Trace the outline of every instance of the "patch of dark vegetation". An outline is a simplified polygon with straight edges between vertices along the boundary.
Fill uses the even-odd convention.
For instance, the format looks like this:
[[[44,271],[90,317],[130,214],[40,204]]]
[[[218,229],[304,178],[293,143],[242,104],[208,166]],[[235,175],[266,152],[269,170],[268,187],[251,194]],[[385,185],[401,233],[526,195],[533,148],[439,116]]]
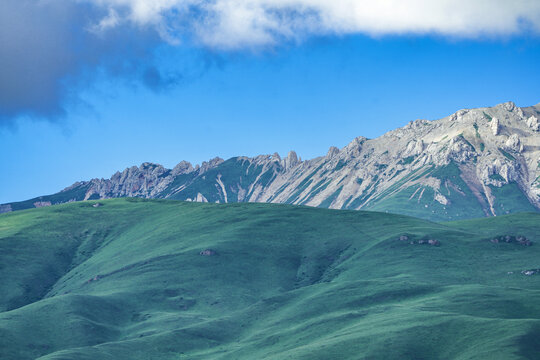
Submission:
[[[412,163],[416,157],[417,156],[409,156],[402,159],[398,162],[398,164],[405,165]]]
[[[488,122],[492,121],[492,116],[491,116],[485,112],[483,112],[484,117],[488,120]]]
[[[515,157],[504,150],[499,148],[499,150],[508,160],[515,161]]]
[[[489,175],[489,178],[493,180],[504,181],[506,180],[500,175],[498,174],[491,174],[493,175]]]
[[[169,169],[167,170],[158,176],[158,178],[164,178],[170,175],[171,174],[171,170]]]
[[[95,276],[86,281],[86,284],[94,282],[119,273],[134,269],[140,267],[166,259],[178,256],[177,254],[170,254],[168,255],[163,255],[159,256],[143,261],[134,263],[127,265],[115,270],[108,273],[95,275]]]
[[[311,188],[310,192],[301,202],[301,204],[305,204],[322,191],[324,191],[331,182],[331,180],[326,181],[328,180],[323,179]]]
[[[340,265],[350,259],[355,253],[357,249],[350,246],[350,244],[344,245],[345,244],[331,246],[330,244],[325,244],[325,251],[317,251],[315,249],[308,255],[304,255],[301,260],[296,275],[295,287],[299,288],[325,282],[329,282],[336,278],[341,273]]]
[[[388,166],[389,165],[385,164],[376,163],[375,166],[379,171],[384,171]]]
[[[452,162],[446,166],[435,167],[430,175],[441,180],[445,180],[449,178],[455,180],[459,179],[461,173],[458,166],[453,162]]]
[[[518,354],[525,359],[540,359],[540,325],[533,325],[530,329],[525,335],[519,337],[518,342],[519,349]]]
[[[526,237],[522,235],[515,236],[513,235],[501,235],[490,239],[488,240],[492,243],[510,243],[517,244],[525,246],[530,246],[534,243]]]
[[[456,138],[460,140],[469,146],[473,149],[475,149],[473,145],[466,139],[463,133],[459,134]]]
[[[309,178],[306,178],[301,182],[297,188],[297,190],[287,199],[286,203],[290,203],[290,204],[294,203],[298,199],[305,189],[311,184],[313,180]]]
[[[297,190],[284,202],[291,204],[295,202],[306,188],[313,182],[312,177],[317,174],[317,172],[321,169],[324,164],[319,165],[314,171],[304,178],[297,187]],[[283,189],[287,187],[285,183],[282,187]],[[279,189],[275,196],[277,196],[282,190],[280,192]],[[271,196],[270,201],[272,198]]]
[[[322,201],[319,207],[326,208],[328,208],[339,195],[341,192],[343,188],[343,186],[341,186],[332,194],[329,197]]]
[[[339,160],[339,161],[334,169],[334,171],[337,171],[341,169],[346,165],[346,161],[342,160]]]
[[[475,133],[476,137],[480,139],[481,137],[479,133],[479,129],[477,123],[474,123],[473,126],[475,130]]]
[[[368,187],[364,189],[360,195],[352,201],[348,207],[350,209],[355,209],[359,207],[361,205],[372,196],[374,192],[375,192],[379,182],[377,181],[378,177],[376,174],[372,179],[372,183]]]

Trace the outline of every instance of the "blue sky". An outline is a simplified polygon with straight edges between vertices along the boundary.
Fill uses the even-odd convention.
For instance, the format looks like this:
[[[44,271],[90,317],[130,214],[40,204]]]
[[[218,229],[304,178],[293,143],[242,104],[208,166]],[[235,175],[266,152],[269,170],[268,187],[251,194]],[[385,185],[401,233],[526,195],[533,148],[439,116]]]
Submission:
[[[119,30],[116,35],[88,34],[89,26],[83,27],[77,41],[70,45],[51,43],[66,53],[64,58],[50,58],[47,63],[32,62],[32,71],[46,73],[29,76],[27,90],[19,83],[21,96],[14,98],[6,81],[0,91],[0,157],[2,165],[0,180],[0,204],[56,192],[78,180],[110,176],[116,171],[148,161],[171,167],[183,159],[196,164],[216,156],[224,158],[241,155],[251,156],[277,152],[284,156],[292,148],[304,159],[324,155],[330,145],[343,147],[356,136],[376,137],[417,118],[435,119],[446,116],[462,108],[489,106],[512,99],[519,107],[539,104],[540,62],[540,40],[534,22],[525,22],[521,14],[517,21],[527,24],[517,30],[492,28],[469,31],[472,26],[462,25],[462,33],[445,33],[445,29],[425,30],[353,30],[341,31],[318,24],[299,30],[300,36],[288,37],[286,30],[273,28],[262,35],[235,33],[225,40],[218,36],[208,39],[202,35],[179,42],[157,31],[130,25],[135,31]],[[104,21],[120,22],[121,12],[111,17],[112,4],[108,11],[97,12],[102,28]],[[15,33],[14,28],[0,28],[3,35]],[[24,53],[24,45],[6,44]],[[85,42],[93,49],[91,53],[83,53]],[[4,65],[1,75],[10,76]],[[57,13],[51,10],[51,22]],[[422,19],[413,24],[422,25]]]

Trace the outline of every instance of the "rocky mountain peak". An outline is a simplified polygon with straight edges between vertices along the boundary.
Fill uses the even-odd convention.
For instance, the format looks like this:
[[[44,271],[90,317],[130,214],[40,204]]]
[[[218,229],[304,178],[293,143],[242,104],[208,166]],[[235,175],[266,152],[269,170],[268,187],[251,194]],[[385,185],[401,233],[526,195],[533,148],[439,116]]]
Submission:
[[[300,162],[297,155],[295,151],[291,150],[288,154],[286,158],[282,160],[283,163],[283,167],[287,170],[288,170],[299,164]]]
[[[339,149],[337,147],[333,146],[331,146],[328,151],[326,157],[330,159],[339,154]]]
[[[191,163],[186,161],[180,161],[172,170],[172,174],[175,175],[185,174],[190,173],[194,171],[194,169]]]
[[[516,105],[514,102],[510,101],[509,101],[507,102],[506,102],[496,105],[496,107],[499,107],[507,111],[513,111],[516,109]]]
[[[199,169],[200,173],[204,173],[208,171],[210,169],[214,168],[224,162],[224,160],[223,159],[219,157],[215,157],[207,162],[205,161],[204,160]]]

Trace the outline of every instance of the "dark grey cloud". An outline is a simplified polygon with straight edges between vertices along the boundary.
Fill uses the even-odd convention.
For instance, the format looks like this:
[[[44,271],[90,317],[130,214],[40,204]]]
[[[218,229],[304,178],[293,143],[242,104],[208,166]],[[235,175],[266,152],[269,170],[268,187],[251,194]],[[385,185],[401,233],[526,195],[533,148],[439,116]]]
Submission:
[[[0,125],[10,125],[19,115],[26,115],[39,119],[55,120],[65,115],[65,106],[77,101],[77,91],[92,85],[98,70],[109,77],[141,83],[156,91],[169,88],[178,82],[182,76],[175,74],[162,74],[153,63],[153,49],[163,41],[155,29],[125,26],[116,26],[105,33],[92,31],[92,26],[98,23],[106,14],[103,9],[87,4],[59,1],[1,0],[0,8]]]
[[[4,121],[22,112],[38,114],[57,115],[61,114],[63,110],[58,106],[59,101],[62,96],[61,89],[62,85],[60,79],[64,74],[69,73],[73,64],[73,55],[66,49],[66,43],[70,42],[70,33],[62,30],[68,27],[67,20],[70,10],[53,7],[41,7],[26,1],[17,1],[7,0],[0,3],[0,118]]]

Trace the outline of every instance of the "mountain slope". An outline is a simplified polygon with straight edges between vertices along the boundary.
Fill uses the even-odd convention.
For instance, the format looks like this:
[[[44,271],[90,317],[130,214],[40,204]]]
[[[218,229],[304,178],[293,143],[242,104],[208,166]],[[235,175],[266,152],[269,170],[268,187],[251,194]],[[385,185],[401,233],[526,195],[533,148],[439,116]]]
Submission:
[[[302,359],[371,359],[375,358],[428,359],[532,359],[540,356],[540,275],[535,272],[539,265],[540,214],[519,214],[479,220],[440,224],[398,215],[358,211],[342,211],[268,204],[206,204],[144,199],[118,199],[99,202],[88,201],[0,215],[0,330],[0,359]],[[502,236],[524,235],[535,243],[529,247],[516,241],[494,243],[488,240]],[[520,273],[526,269],[534,272],[530,276]]]
[[[258,156],[254,158],[237,157],[224,161],[219,157],[195,167],[184,161],[171,170],[159,165],[147,163],[118,172],[109,179],[98,179],[77,183],[59,193],[22,202],[0,205],[0,212],[50,205],[68,201],[122,197],[162,198],[206,202],[264,202],[298,204],[339,209],[365,209],[407,214],[433,220],[452,220],[536,210],[540,209],[540,105],[521,109],[510,102],[490,108],[461,110],[450,116],[436,121],[418,120],[375,139],[357,138],[341,150],[333,147],[326,156],[303,161],[292,151],[282,160],[278,154]]]

